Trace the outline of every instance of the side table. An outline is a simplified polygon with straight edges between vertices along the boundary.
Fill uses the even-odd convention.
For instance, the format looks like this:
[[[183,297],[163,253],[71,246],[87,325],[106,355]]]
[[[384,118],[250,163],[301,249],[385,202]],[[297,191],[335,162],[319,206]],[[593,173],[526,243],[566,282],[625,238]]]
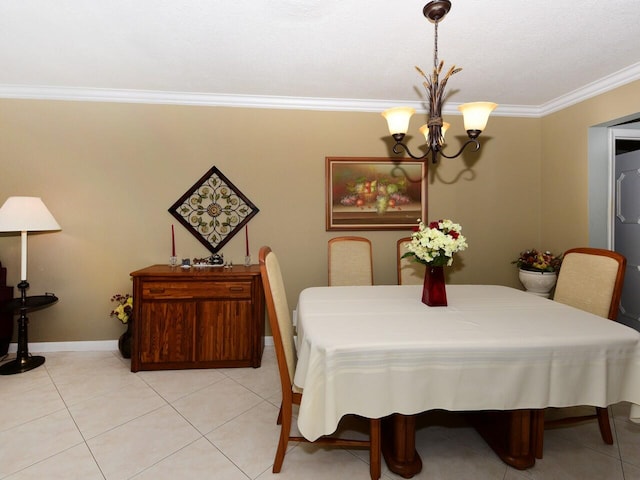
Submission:
[[[0,366],[0,375],[7,375],[26,372],[44,364],[46,358],[42,356],[30,356],[28,349],[28,323],[27,312],[37,310],[46,307],[55,303],[58,299],[55,295],[48,293],[44,295],[32,296],[24,296],[17,298],[5,303],[3,307],[3,311],[10,311],[14,314],[19,314],[18,323],[18,331],[17,358]]]

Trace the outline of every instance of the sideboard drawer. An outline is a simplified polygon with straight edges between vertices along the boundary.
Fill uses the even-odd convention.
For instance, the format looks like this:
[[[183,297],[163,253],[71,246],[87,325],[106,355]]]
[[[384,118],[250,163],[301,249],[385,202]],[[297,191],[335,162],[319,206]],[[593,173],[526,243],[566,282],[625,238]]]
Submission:
[[[251,299],[251,281],[241,282],[207,281],[203,282],[185,282],[181,283],[157,282],[144,282],[142,288],[142,295],[143,299],[196,299],[213,298],[246,299]]]

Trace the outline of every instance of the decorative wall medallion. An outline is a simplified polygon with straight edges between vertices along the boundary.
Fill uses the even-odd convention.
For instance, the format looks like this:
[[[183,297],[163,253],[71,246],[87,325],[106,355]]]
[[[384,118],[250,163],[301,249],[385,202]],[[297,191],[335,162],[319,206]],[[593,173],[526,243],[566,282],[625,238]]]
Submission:
[[[215,253],[246,225],[260,210],[234,185],[214,166],[167,210],[200,241],[210,252]]]

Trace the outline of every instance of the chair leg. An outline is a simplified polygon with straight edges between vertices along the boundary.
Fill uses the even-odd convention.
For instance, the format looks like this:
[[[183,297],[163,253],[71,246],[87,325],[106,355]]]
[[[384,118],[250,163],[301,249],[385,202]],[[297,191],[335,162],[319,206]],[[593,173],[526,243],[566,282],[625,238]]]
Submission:
[[[274,462],[273,473],[279,473],[281,470],[289,439],[292,419],[292,411],[291,404],[285,405],[284,402],[281,406],[279,418],[281,421],[281,427],[280,436]]]
[[[601,435],[604,442],[609,445],[613,444],[613,438],[609,420],[608,408],[596,407],[596,413]]]
[[[370,419],[370,475],[372,480],[378,480],[381,475],[381,419]]]
[[[282,403],[279,410],[279,413],[277,419],[277,425],[281,425],[282,421]]]

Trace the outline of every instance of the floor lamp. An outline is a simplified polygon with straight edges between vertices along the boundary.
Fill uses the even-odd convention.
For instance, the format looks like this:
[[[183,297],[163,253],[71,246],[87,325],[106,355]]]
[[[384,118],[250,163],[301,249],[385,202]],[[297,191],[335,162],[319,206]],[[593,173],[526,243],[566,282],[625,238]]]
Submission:
[[[30,356],[28,352],[28,338],[27,331],[28,319],[26,315],[26,311],[49,305],[58,299],[52,295],[33,297],[27,297],[26,291],[29,287],[27,280],[27,232],[57,231],[62,229],[39,197],[15,196],[17,197],[9,197],[0,209],[0,232],[21,232],[21,280],[18,286],[21,293],[20,298],[11,302],[10,308],[13,308],[14,312],[19,310],[20,316],[18,322],[18,344],[16,360],[12,361],[0,366],[0,374],[22,373],[42,365],[46,359],[41,356]]]

